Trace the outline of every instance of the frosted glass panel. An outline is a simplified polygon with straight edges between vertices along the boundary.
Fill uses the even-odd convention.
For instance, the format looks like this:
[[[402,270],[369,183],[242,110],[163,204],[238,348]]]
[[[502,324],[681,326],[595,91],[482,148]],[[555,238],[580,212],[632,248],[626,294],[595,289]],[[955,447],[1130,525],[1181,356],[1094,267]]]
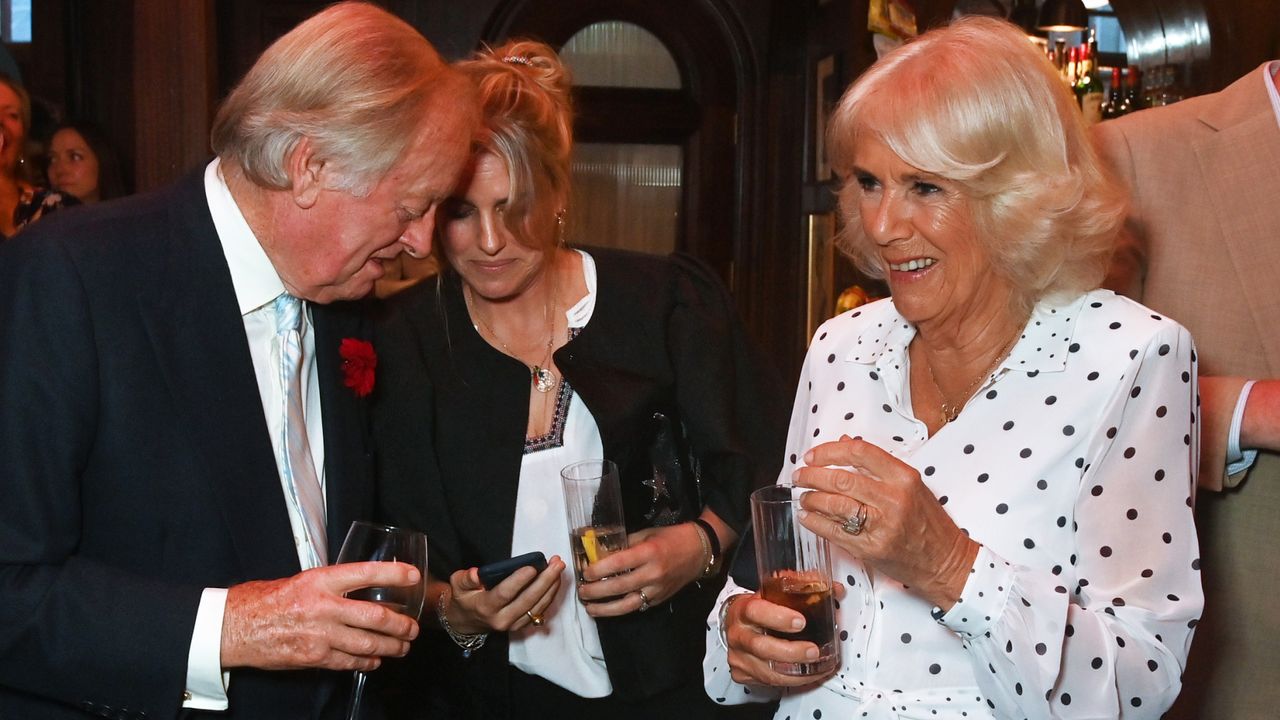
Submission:
[[[631,23],[611,21],[592,24],[573,35],[560,51],[560,57],[571,69],[575,85],[584,86],[678,89],[682,86],[678,69],[672,55],[656,36],[639,26]]]
[[[573,182],[572,219],[569,225],[569,237],[573,243],[630,249],[650,253],[665,254],[675,251],[681,199],[682,147],[674,145],[583,144],[576,145],[572,164]]]

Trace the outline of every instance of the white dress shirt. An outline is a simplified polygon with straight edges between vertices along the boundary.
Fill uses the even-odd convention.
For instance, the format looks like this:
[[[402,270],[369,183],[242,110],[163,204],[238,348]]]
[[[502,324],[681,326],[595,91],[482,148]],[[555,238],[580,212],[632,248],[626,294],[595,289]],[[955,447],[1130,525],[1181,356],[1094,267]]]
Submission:
[[[272,303],[286,289],[235,202],[221,173],[219,160],[215,159],[206,168],[204,179],[206,196],[214,224],[227,261],[243,321],[272,446],[279,459],[284,428],[281,413],[283,389],[279,377],[280,349]],[[227,590],[223,588],[206,588],[200,601],[188,661],[186,691],[183,707],[205,710],[227,710],[226,686],[230,678],[221,668],[220,645]],[[304,357],[301,380],[306,388],[305,414],[309,443],[323,494],[325,488],[323,432],[318,380],[315,371],[314,333],[309,311],[304,313],[301,334]],[[293,500],[285,479],[280,478],[301,568],[310,568],[310,551],[301,510]]]
[[[781,478],[789,479],[810,447],[848,435],[862,437],[914,467],[956,524],[982,545],[959,602],[945,613],[837,546],[832,549],[833,577],[848,589],[836,612],[843,667],[823,684],[784,695],[776,717],[892,719],[1157,717],[1173,702],[1203,600],[1192,506],[1198,455],[1195,361],[1191,338],[1183,327],[1109,291],[1095,291],[1066,302],[1040,302],[1008,357],[965,406],[958,418],[932,435],[911,409],[907,348],[916,332],[887,299],[841,315],[822,325],[809,350],[795,401]],[[770,699],[778,693],[732,682],[715,610],[708,621],[705,684],[710,697],[728,703]],[[743,592],[731,579],[721,597]]]

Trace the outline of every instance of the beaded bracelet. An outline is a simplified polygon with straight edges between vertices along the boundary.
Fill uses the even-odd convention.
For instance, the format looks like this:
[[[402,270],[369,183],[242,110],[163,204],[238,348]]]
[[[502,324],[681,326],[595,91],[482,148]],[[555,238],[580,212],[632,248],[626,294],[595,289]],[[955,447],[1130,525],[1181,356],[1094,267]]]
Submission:
[[[446,589],[439,597],[436,607],[436,612],[440,625],[456,645],[462,649],[463,659],[469,658],[473,652],[483,647],[488,637],[488,633],[466,634],[457,632],[452,629],[447,618],[446,607],[451,597],[451,589]]]

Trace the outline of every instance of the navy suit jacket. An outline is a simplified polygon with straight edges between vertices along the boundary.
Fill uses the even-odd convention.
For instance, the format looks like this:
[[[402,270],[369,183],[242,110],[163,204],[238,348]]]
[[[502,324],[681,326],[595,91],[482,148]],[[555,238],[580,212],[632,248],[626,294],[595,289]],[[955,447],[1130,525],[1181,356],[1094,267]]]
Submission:
[[[299,564],[240,311],[203,191],[202,172],[161,193],[56,214],[0,246],[0,591],[0,718],[196,717],[202,714],[181,709],[190,639],[202,589],[296,574]],[[373,501],[365,402],[342,384],[340,340],[366,335],[363,315],[355,305],[313,307],[324,428],[329,547],[335,556],[351,519],[371,516]],[[345,702],[349,673],[232,671],[229,690],[234,718],[326,718]]]

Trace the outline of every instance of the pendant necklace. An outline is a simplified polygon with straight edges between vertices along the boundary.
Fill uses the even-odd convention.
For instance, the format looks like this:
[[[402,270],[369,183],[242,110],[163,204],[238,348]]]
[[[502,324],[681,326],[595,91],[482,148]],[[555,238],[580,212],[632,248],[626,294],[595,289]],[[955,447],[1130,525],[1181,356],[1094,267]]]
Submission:
[[[926,365],[929,378],[941,401],[939,407],[943,426],[957,419],[957,418],[981,382],[989,376],[1005,358],[1017,338],[1021,335],[1021,331],[1013,335],[988,367],[971,382],[964,392],[961,401],[954,405],[949,404],[934,375],[931,363]]]
[[[550,356],[554,341],[554,324],[550,310],[551,304],[554,304],[554,292],[549,304],[544,307],[544,315],[548,328],[547,332],[548,337],[543,357],[540,363],[528,365],[532,385],[539,393],[548,393],[557,386],[556,377],[550,369]],[[501,338],[481,315],[476,310],[470,287],[466,285],[466,298],[473,315],[488,333],[493,338],[499,343],[506,354],[520,361],[524,362]]]

